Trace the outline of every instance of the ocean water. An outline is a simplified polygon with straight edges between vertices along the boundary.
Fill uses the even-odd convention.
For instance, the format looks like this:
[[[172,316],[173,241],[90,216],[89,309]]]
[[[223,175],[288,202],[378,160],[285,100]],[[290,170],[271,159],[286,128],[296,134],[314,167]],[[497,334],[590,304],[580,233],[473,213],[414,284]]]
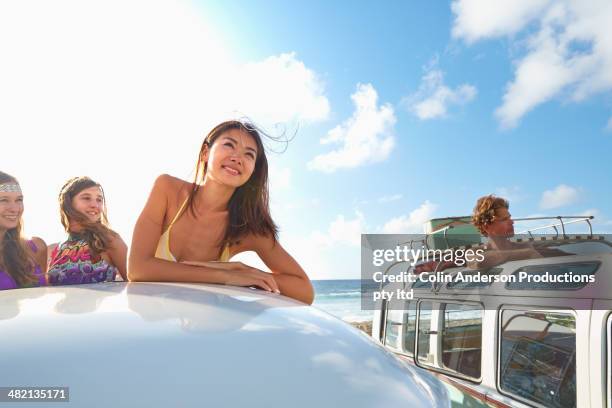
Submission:
[[[313,306],[325,311],[346,321],[355,322],[371,321],[373,317],[373,311],[369,310],[361,310],[361,280],[357,279],[351,280],[312,280],[315,291],[315,298]]]

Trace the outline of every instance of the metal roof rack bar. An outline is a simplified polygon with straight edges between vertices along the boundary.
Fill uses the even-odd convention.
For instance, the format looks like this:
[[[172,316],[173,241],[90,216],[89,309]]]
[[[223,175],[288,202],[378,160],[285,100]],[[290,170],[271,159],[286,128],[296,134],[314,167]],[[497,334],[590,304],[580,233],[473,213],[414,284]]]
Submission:
[[[553,223],[553,224],[528,229],[517,233],[522,234],[528,233],[531,238],[533,231],[542,230],[552,228],[554,228],[557,238],[559,234],[557,227],[561,226],[563,238],[568,238],[565,230],[565,226],[571,224],[581,222],[586,222],[589,227],[589,235],[592,236],[592,225],[590,220],[594,219],[594,216],[555,216],[553,217],[539,217],[521,218],[513,219],[513,221],[523,221],[546,220],[557,220],[560,222],[557,224]],[[571,219],[571,221],[563,221],[568,219]]]

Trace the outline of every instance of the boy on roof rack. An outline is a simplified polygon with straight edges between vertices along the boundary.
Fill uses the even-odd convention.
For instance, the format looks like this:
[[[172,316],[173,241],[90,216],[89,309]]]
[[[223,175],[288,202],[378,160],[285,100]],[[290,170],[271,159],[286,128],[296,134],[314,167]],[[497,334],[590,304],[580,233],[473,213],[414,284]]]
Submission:
[[[472,222],[479,229],[483,236],[488,237],[488,243],[486,247],[485,258],[482,262],[476,262],[468,263],[468,266],[473,269],[485,269],[510,261],[556,256],[568,255],[570,254],[552,249],[542,248],[535,249],[530,243],[518,243],[512,242],[508,239],[514,236],[514,222],[509,211],[509,203],[506,199],[492,195],[488,195],[479,198],[473,211]]]

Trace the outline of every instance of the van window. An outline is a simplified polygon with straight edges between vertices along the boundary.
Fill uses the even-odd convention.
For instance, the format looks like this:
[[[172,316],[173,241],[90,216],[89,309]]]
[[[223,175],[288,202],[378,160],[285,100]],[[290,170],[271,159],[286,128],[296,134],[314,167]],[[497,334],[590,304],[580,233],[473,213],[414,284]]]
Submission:
[[[416,332],[416,301],[411,301],[407,306],[404,317],[405,319],[403,334],[403,350],[409,354],[414,355],[414,347]]]
[[[479,379],[481,375],[482,329],[483,310],[480,306],[461,304],[445,304],[443,309],[444,329],[442,336],[442,367],[475,379]]]
[[[557,290],[561,289],[570,290],[576,290],[585,287],[588,283],[589,276],[594,275],[600,265],[600,262],[581,262],[577,263],[536,265],[525,266],[512,273],[516,277],[514,282],[509,281],[506,285],[506,289],[517,290]],[[567,282],[536,282],[532,277],[531,281],[527,279],[519,280],[519,273],[524,272],[531,276],[535,276],[549,274],[550,276],[565,277],[573,275],[572,279]]]
[[[569,313],[542,311],[529,311],[504,309],[501,313],[501,336],[499,386],[502,393],[510,394],[531,403],[540,404],[547,407],[576,407],[576,375],[575,366],[576,340],[575,317]]]
[[[384,340],[383,344],[389,347],[394,349],[398,349],[399,330],[401,326],[401,317],[403,312],[401,310],[397,310],[389,309],[389,305],[387,305],[386,321],[385,325]]]
[[[554,249],[565,252],[569,255],[589,255],[605,253],[612,253],[612,246],[605,241],[584,241],[586,242],[564,243],[560,243],[553,245],[546,246],[549,248]]]
[[[419,303],[419,323],[417,353],[418,362],[425,364],[433,364],[434,355],[430,351],[430,337],[433,335],[431,326],[432,308],[432,302],[426,301]]]

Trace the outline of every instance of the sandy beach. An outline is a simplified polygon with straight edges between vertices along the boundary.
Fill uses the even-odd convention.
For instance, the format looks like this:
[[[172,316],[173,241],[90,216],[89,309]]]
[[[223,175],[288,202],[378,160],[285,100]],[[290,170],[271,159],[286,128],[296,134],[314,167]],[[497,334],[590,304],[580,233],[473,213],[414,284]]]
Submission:
[[[350,322],[350,324],[359,329],[363,331],[369,335],[371,335],[372,329],[372,321],[363,321],[361,322]]]

